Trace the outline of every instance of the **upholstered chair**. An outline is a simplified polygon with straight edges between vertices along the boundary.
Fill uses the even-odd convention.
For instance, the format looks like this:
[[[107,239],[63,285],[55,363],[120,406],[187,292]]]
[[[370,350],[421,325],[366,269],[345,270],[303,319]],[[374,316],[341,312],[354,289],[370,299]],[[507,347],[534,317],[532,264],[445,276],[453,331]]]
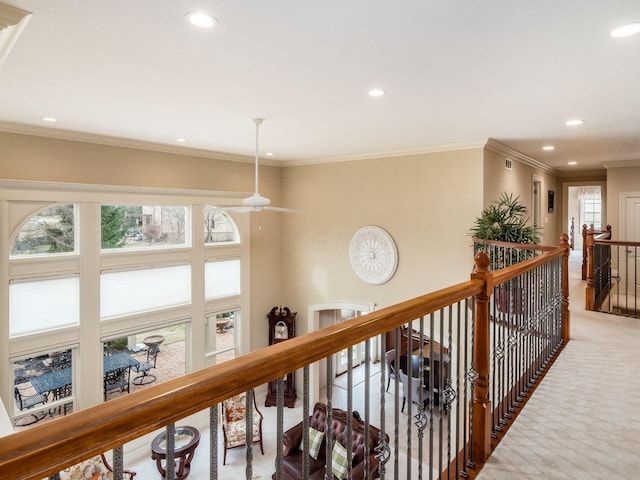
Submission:
[[[242,393],[222,402],[222,427],[224,439],[224,450],[223,465],[226,464],[226,457],[228,449],[247,445],[246,418],[246,393]],[[264,455],[262,439],[262,425],[263,417],[257,406],[255,399],[255,395],[252,390],[253,404],[253,442],[260,444],[262,454]]]

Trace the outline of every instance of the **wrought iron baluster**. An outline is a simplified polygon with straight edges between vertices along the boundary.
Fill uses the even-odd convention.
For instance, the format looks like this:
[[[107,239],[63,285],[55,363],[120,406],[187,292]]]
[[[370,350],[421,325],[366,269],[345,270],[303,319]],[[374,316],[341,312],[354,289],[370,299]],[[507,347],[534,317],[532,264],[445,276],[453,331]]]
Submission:
[[[113,470],[114,480],[123,480],[124,476],[123,446],[121,445],[113,449]]]
[[[167,480],[175,480],[175,423],[171,423],[166,426],[166,463],[165,467]]]
[[[209,418],[210,428],[209,432],[210,448],[209,460],[210,464],[210,480],[218,480],[218,436],[219,408],[219,404],[215,404],[209,408]]]
[[[245,425],[246,433],[246,464],[245,471],[247,480],[252,480],[253,474],[253,440],[254,436],[253,421],[253,416],[254,394],[253,390],[246,391],[245,402],[245,417],[246,421]],[[277,380],[281,383],[281,377]],[[277,432],[281,435],[282,435],[282,432]]]
[[[279,376],[276,381],[276,420],[277,440],[276,463],[276,479],[281,480],[283,477],[283,447],[284,429],[283,425],[284,415],[284,382],[282,376]],[[306,453],[302,456],[303,460],[303,472],[304,470],[304,463],[307,459],[308,445],[308,429],[303,430],[303,452]]]

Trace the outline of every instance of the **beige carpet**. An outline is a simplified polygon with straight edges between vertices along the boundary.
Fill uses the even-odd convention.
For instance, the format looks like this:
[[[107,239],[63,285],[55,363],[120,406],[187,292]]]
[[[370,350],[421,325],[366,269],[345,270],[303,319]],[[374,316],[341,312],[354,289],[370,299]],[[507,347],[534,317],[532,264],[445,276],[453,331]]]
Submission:
[[[478,480],[546,479],[640,479],[640,351],[640,320],[584,311],[584,283],[580,279],[580,258],[572,256],[570,265],[571,339],[526,406],[478,476]]]

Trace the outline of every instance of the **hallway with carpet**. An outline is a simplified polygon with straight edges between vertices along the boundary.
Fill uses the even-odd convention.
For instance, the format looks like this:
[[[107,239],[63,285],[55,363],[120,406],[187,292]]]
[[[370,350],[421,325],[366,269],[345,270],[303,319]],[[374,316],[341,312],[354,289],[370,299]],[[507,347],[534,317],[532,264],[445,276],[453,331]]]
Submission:
[[[637,353],[640,342],[640,320],[584,310],[585,282],[580,279],[581,258],[579,252],[572,252],[569,265],[570,281],[571,340],[561,353],[478,476],[477,480],[552,479],[636,479],[640,468],[640,440],[638,436],[640,420],[640,358]]]

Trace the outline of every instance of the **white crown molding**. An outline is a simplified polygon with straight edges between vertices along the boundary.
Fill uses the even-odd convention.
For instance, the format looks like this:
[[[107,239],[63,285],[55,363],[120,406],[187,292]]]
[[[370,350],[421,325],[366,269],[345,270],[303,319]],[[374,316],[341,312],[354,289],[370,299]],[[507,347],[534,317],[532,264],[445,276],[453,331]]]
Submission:
[[[606,169],[615,168],[636,167],[640,167],[640,158],[635,160],[626,160],[612,161],[602,162],[602,164]]]
[[[0,30],[17,25],[26,17],[30,16],[31,12],[26,11],[10,5],[2,3],[0,3]]]
[[[113,194],[133,194],[149,196],[160,196],[210,198],[214,197],[218,198],[243,198],[249,195],[249,192],[237,192],[195,189],[184,189],[157,187],[128,186],[74,183],[24,180],[16,180],[0,179],[0,190],[23,191],[60,192],[68,193]]]
[[[0,66],[4,62],[21,33],[29,20],[32,13],[6,4],[0,3]]]
[[[321,157],[303,160],[284,160],[280,162],[284,166],[298,166],[356,161],[415,155],[472,149],[483,148],[486,142],[486,138],[481,140],[477,140],[428,146],[416,148],[377,152],[366,153],[331,157]]]
[[[129,148],[164,153],[244,163],[254,163],[254,157],[199,149],[183,146],[170,145],[95,134],[21,124],[0,121],[0,131],[11,133],[44,137],[54,139],[88,143],[125,148]],[[260,158],[260,165],[280,167],[281,163],[277,161]]]
[[[565,179],[577,179],[589,177],[606,177],[606,169],[596,170],[579,170],[575,171],[570,169],[560,169],[556,171],[558,179],[564,180]]]
[[[555,169],[535,159],[515,150],[492,138],[489,138],[485,147],[490,150],[496,153],[507,156],[511,159],[516,160],[532,167],[537,168],[550,173],[555,173]]]

